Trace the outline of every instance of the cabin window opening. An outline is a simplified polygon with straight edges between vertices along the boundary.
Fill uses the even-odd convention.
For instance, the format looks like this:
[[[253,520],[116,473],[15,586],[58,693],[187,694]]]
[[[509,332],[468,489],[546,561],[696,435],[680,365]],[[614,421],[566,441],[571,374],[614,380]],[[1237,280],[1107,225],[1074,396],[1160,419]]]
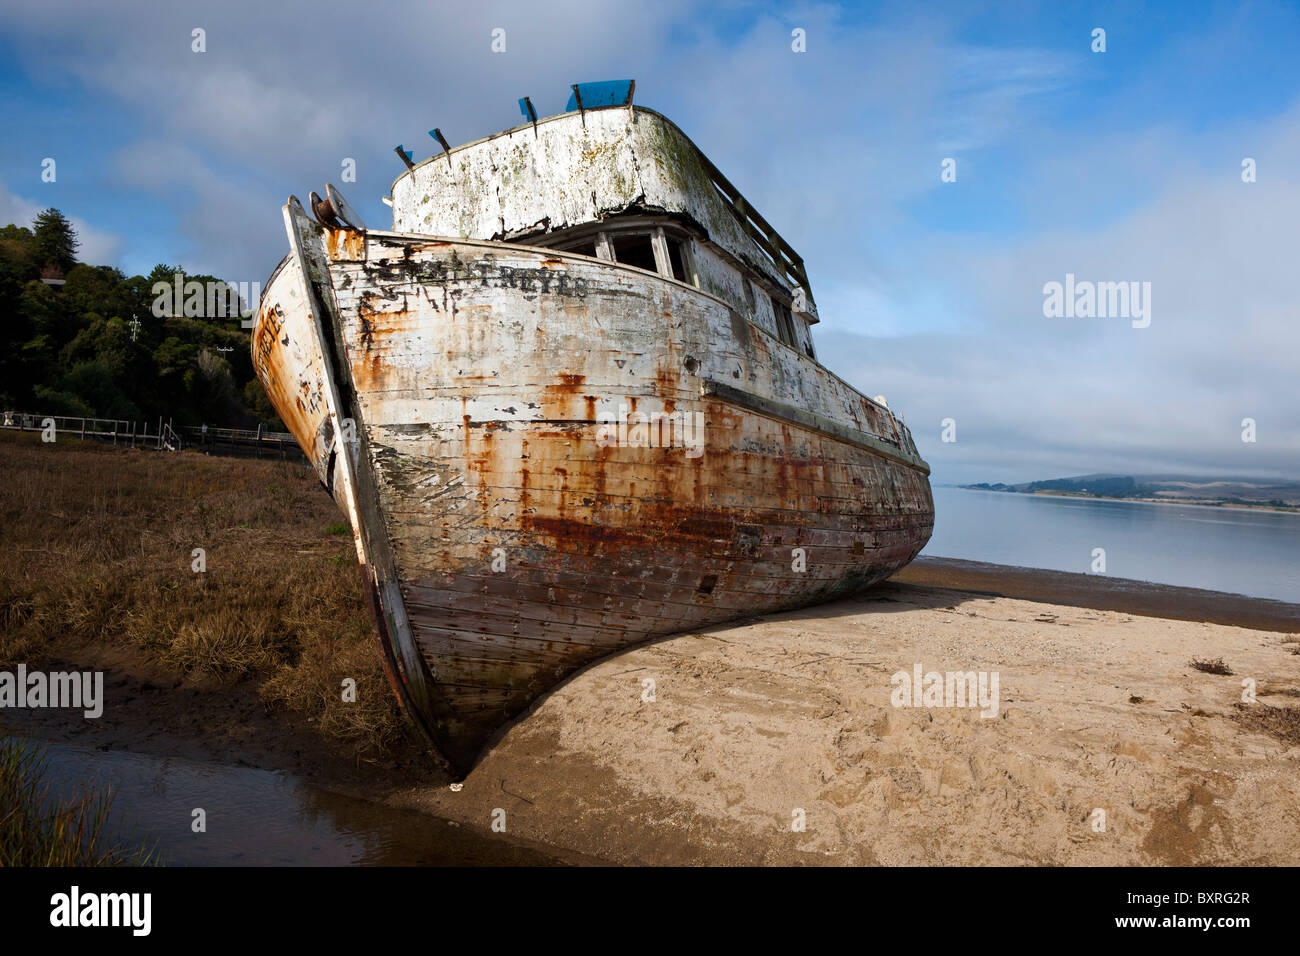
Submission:
[[[566,251],[594,258],[598,257],[595,238],[587,241],[561,246],[559,248]]]
[[[689,282],[683,249],[684,244],[680,239],[668,238],[668,247],[672,276],[676,281]]]
[[[810,358],[816,360],[816,356],[810,335],[804,349],[805,354]]]
[[[789,347],[798,350],[798,346],[794,330],[792,317],[788,307],[772,297],[772,305],[775,316],[779,339]]]
[[[654,272],[658,271],[653,248],[651,235],[646,234],[640,235],[616,235],[611,237],[616,262]]]
[[[743,288],[745,299],[751,315],[756,314],[756,299],[752,281],[743,278]]]

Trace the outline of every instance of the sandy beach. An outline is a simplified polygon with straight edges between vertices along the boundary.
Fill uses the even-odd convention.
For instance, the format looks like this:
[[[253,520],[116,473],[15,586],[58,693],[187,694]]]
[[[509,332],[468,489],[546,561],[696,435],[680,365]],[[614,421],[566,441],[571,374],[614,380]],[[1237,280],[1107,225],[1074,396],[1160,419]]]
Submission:
[[[1260,712],[1293,704],[1300,691],[1300,634],[1183,621],[890,582],[858,599],[664,641],[601,661],[554,692],[499,740],[459,791],[422,785],[392,794],[389,801],[486,827],[494,808],[505,810],[509,833],[609,860],[637,864],[847,864],[851,865],[1074,864],[1296,864],[1300,853],[1300,738],[1265,728]],[[893,707],[891,676],[918,663],[927,671],[997,671],[1001,698],[994,718],[967,707]],[[1189,661],[1222,657],[1232,676],[1199,672]],[[1241,705],[1245,678],[1255,681],[1257,703]],[[653,702],[647,699],[645,679],[654,680]],[[794,829],[800,809],[807,828]]]

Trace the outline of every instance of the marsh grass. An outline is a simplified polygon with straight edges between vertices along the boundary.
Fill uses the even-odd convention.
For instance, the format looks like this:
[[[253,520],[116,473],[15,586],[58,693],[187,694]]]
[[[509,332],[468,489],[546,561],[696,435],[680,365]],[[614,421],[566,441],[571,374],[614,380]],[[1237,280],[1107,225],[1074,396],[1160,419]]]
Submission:
[[[45,445],[37,434],[0,432],[0,668],[73,657],[88,645],[134,647],[155,663],[209,688],[255,679],[264,700],[306,716],[325,737],[347,742],[359,752],[385,750],[407,733],[374,642],[351,536],[336,533],[340,513],[311,470],[291,463],[210,457],[193,452],[169,453],[63,441]],[[357,703],[343,703],[341,685],[346,676],[357,680]],[[204,548],[206,572],[192,570],[195,548]]]
[[[147,845],[134,846],[111,835],[108,824],[112,796],[107,793],[86,792],[71,800],[58,800],[51,796],[48,784],[41,784],[46,760],[35,744],[0,739],[0,866],[13,867],[149,865],[155,862],[155,853]]]

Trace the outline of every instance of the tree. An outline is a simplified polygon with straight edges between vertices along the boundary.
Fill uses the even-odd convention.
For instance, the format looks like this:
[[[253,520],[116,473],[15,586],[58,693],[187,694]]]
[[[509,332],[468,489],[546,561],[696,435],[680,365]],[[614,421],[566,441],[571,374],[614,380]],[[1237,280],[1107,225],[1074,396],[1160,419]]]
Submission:
[[[281,421],[276,410],[272,404],[261,383],[257,378],[253,377],[246,382],[242,393],[245,405],[259,422],[267,426],[270,430],[283,432],[287,430]]]
[[[30,247],[32,255],[40,266],[53,265],[65,273],[76,264],[76,253],[79,243],[72,225],[60,211],[52,207],[46,209],[37,215],[33,223],[33,236]]]
[[[248,336],[224,309],[204,309],[204,315],[186,316],[180,307],[167,316],[154,315],[154,282],[164,281],[170,290],[180,267],[160,262],[148,275],[125,276],[118,268],[77,262],[77,237],[67,218],[53,207],[37,215],[32,230],[16,225],[0,225],[0,409],[113,418],[167,417],[182,425],[203,423],[243,427],[263,422],[283,430],[253,371]],[[63,284],[43,283],[41,276],[61,269]],[[182,275],[201,284],[217,283],[215,276]]]

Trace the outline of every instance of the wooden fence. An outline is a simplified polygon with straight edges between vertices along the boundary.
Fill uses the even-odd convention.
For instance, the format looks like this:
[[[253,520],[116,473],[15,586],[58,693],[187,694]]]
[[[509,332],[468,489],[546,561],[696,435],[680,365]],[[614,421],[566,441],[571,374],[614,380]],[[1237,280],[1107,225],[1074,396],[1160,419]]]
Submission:
[[[301,460],[306,460],[291,433],[269,431],[260,426],[255,430],[220,428],[208,426],[186,426],[181,429],[185,446],[205,453]]]
[[[25,431],[44,431],[53,425],[55,435],[73,435],[80,438],[130,446],[173,451],[189,448],[203,453],[253,457],[273,457],[285,460],[305,460],[292,435],[286,432],[272,432],[260,426],[254,430],[192,426],[174,427],[171,420],[158,419],[157,423],[5,411],[0,419],[0,428]]]

